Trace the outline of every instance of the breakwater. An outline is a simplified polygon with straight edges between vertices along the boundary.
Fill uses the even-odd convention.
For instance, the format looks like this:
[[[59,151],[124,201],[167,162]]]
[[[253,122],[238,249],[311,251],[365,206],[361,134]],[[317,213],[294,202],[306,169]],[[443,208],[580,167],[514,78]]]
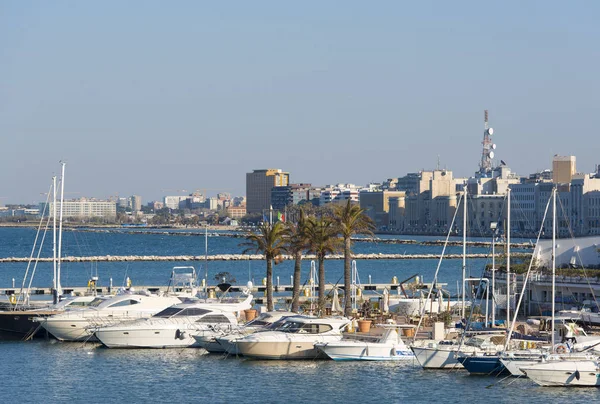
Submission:
[[[89,228],[84,229],[80,228],[70,228],[65,230],[76,232],[111,233],[126,234],[134,234],[163,235],[181,237],[205,237],[206,234],[200,230],[183,231],[179,230],[157,230],[111,229]],[[463,246],[462,240],[454,240],[446,242],[445,240],[423,240],[388,238],[370,237],[354,237],[351,241],[362,243],[372,243],[410,245],[435,246],[442,246],[446,244],[449,246]],[[248,233],[237,231],[213,233],[208,233],[208,237],[218,237],[245,238]],[[491,247],[493,243],[486,241],[466,241],[467,247]],[[529,241],[524,243],[511,243],[511,248],[524,249],[533,249],[534,245]],[[497,242],[496,246],[504,245],[506,244]]]
[[[139,261],[235,261],[264,260],[264,255],[258,254],[249,255],[243,254],[218,254],[209,256],[199,255],[174,255],[170,256],[152,255],[137,255],[115,256],[111,255],[99,256],[78,256],[80,257],[69,256],[61,258],[63,262],[116,262]],[[441,254],[393,254],[372,253],[368,254],[353,254],[352,259],[361,260],[408,260],[419,259],[428,260],[441,258]],[[0,263],[15,262],[28,262],[30,257],[7,257],[5,258],[0,258]],[[470,259],[475,258],[489,258],[490,254],[467,254],[466,258]],[[446,254],[443,259],[463,259],[463,254]],[[341,260],[345,257],[340,254],[327,255],[326,260]],[[516,258],[528,258],[532,254],[524,253],[513,253],[512,256]],[[287,255],[280,255],[277,260],[293,260],[293,256]],[[302,257],[306,260],[316,260],[315,256],[309,254]],[[39,262],[52,262],[52,258],[39,258]]]

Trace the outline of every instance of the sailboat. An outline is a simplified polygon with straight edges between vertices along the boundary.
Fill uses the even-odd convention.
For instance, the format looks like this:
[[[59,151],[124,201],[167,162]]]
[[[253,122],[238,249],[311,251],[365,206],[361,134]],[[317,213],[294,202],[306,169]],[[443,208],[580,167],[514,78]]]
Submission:
[[[451,340],[422,340],[418,342],[413,341],[411,348],[419,364],[426,369],[459,369],[464,366],[458,361],[458,353],[461,352],[473,353],[477,352],[490,353],[495,353],[502,347],[503,331],[498,331],[479,336],[477,332],[468,332],[464,335],[469,337],[462,343],[455,339]],[[466,239],[467,217],[467,187],[465,186],[462,198],[463,200],[463,259],[462,274],[463,282],[462,311],[463,319],[465,316],[465,288],[464,288],[466,277]],[[435,284],[441,261],[441,257],[434,278]],[[450,227],[453,228],[456,212]],[[433,284],[427,297],[431,296]],[[449,232],[446,240],[447,242],[450,235]],[[446,245],[444,245],[443,256]]]
[[[33,307],[29,301],[29,289],[34,273],[32,273],[29,285],[26,289],[25,284],[28,276],[29,266],[24,277],[21,292],[14,300],[15,304],[8,310],[0,312],[0,339],[28,339],[34,336],[39,328],[39,324],[33,321],[33,317],[46,317],[67,310],[80,308],[93,300],[94,296],[83,296],[71,298],[59,303],[59,297],[61,293],[60,280],[60,262],[62,226],[62,209],[64,197],[64,176],[66,163],[61,162],[61,173],[60,184],[61,188],[60,205],[60,223],[58,231],[58,249],[57,245],[57,225],[56,220],[57,214],[56,210],[57,200],[57,179],[55,175],[52,179],[52,187],[45,205],[47,208],[50,195],[53,195],[53,266],[54,270],[53,285],[53,304],[46,307]],[[44,218],[42,217],[30,259],[31,265]]]
[[[597,356],[577,355],[571,358],[567,355],[557,358],[553,357],[547,358],[542,358],[537,364],[524,364],[519,369],[528,377],[537,384],[541,386],[582,387],[596,387],[600,386],[600,362]],[[556,188],[553,191],[554,207],[553,228],[552,263],[552,347],[557,348],[554,344],[555,283],[556,213]],[[586,350],[598,345],[600,345],[600,338],[597,343],[589,340],[585,342],[590,346]]]

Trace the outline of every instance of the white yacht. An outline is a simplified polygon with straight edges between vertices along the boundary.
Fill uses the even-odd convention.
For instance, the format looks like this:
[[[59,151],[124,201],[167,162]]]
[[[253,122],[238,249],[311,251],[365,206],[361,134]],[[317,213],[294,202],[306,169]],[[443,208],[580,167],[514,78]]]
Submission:
[[[294,316],[286,319],[282,326],[275,331],[268,331],[251,334],[236,341],[237,348],[242,355],[253,358],[262,359],[307,359],[324,358],[323,352],[314,347],[315,343],[336,341],[342,339],[342,331],[350,322],[349,318],[341,317],[320,318],[305,316]]]
[[[580,387],[600,387],[600,364],[598,358],[591,360],[565,360],[541,362],[535,365],[521,367],[521,371],[529,378],[537,384],[541,386],[552,386],[569,387],[573,386]]]
[[[405,344],[398,332],[403,326],[392,324],[377,325],[368,335],[354,334],[346,334],[340,341],[320,342],[315,344],[315,346],[333,360],[357,360],[380,361],[389,361],[410,360],[415,358],[414,354]]]
[[[202,335],[215,335],[221,330],[230,329],[238,324],[237,315],[240,311],[250,308],[253,296],[249,295],[244,301],[237,303],[212,303],[200,302],[176,304],[161,311],[150,318],[140,319],[102,327],[95,330],[95,337],[104,345],[109,348],[162,348],[185,347],[199,347],[194,337]]]
[[[255,319],[241,326],[230,331],[225,331],[221,330],[217,335],[199,335],[194,337],[199,345],[211,353],[223,353],[227,352],[228,354],[239,355],[235,342],[236,340],[259,331],[270,330],[274,330],[281,326],[287,317],[297,316],[297,313],[283,311],[263,312]]]
[[[88,306],[81,310],[69,311],[44,318],[35,319],[51,334],[60,341],[81,341],[92,340],[94,328],[101,325],[112,324],[127,320],[149,317],[168,307],[183,302],[177,296],[163,296],[147,294],[135,294],[128,293],[117,295],[109,299],[99,298],[91,302]]]

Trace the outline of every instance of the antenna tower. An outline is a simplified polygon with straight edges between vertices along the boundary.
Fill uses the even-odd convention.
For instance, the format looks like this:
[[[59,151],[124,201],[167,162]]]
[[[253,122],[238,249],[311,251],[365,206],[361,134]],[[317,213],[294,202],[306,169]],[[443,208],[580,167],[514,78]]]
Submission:
[[[482,177],[491,177],[492,173],[492,161],[494,157],[494,150],[496,149],[496,145],[492,141],[492,136],[494,132],[493,128],[489,127],[488,122],[488,110],[484,110],[484,137],[482,143],[483,147],[479,173]]]

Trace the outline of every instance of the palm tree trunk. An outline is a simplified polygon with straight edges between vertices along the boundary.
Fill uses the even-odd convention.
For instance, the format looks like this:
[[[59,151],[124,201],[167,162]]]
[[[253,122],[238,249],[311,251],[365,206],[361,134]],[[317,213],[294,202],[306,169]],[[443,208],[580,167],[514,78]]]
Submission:
[[[267,282],[266,286],[267,292],[267,311],[273,311],[273,299],[272,270],[272,258],[268,256],[267,261],[267,270],[266,274]]]
[[[299,310],[300,284],[301,280],[301,272],[302,256],[302,252],[300,251],[295,254],[295,261],[293,279],[293,291],[291,311],[297,313]]]
[[[351,241],[350,237],[346,237],[348,238],[344,238],[344,297],[345,295],[344,304],[344,315],[349,318],[352,314],[351,289]]]
[[[320,256],[318,260],[319,262],[318,276],[319,280],[318,301],[318,307],[319,315],[323,315],[325,311],[325,275],[324,262],[325,256]]]

